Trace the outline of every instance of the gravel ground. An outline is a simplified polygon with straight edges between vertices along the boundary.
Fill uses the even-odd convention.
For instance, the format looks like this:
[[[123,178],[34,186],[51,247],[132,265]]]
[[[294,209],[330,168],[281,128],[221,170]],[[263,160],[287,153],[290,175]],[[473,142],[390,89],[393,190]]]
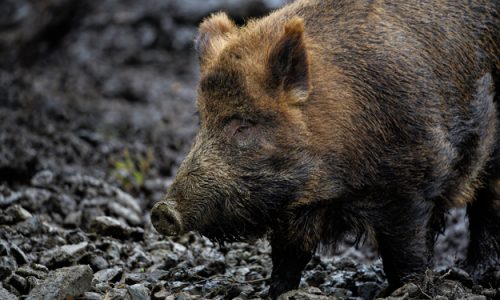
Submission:
[[[270,247],[264,238],[252,244],[240,243],[217,245],[194,233],[175,238],[164,238],[154,231],[149,220],[149,210],[164,194],[197,129],[194,102],[198,68],[192,46],[197,23],[211,11],[226,10],[240,23],[247,18],[261,15],[281,4],[278,0],[258,1],[214,0],[204,1],[124,0],[82,1],[60,0],[0,0],[0,299],[66,299],[68,295],[81,295],[77,299],[253,299],[266,297],[271,272]],[[283,299],[370,299],[384,287],[384,275],[376,252],[370,244],[357,249],[347,241],[332,257],[318,253],[306,268],[299,290],[284,295]],[[453,210],[450,214],[446,231],[436,246],[436,269],[428,272],[422,282],[405,286],[393,294],[393,299],[500,299],[500,270],[496,275],[497,285],[489,287],[474,286],[467,272],[451,267],[456,260],[463,258],[467,237],[464,210]]]

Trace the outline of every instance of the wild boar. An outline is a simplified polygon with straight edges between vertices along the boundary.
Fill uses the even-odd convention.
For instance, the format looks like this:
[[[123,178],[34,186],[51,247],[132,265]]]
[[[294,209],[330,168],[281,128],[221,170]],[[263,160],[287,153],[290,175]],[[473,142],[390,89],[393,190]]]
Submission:
[[[266,235],[270,237],[273,267],[270,290],[271,299],[298,286],[302,271],[319,244],[334,247],[347,233],[374,239],[378,247],[391,291],[429,268],[436,235],[442,229],[446,211],[453,206],[467,206],[470,223],[470,244],[465,265],[478,281],[488,268],[498,267],[500,256],[500,196],[494,186],[500,182],[499,102],[500,80],[500,1],[460,0],[429,1],[401,0],[388,1],[298,0],[259,20],[252,20],[240,28],[223,13],[214,14],[201,23],[196,43],[201,69],[197,103],[200,119],[200,129],[165,198],[152,209],[151,220],[157,230],[166,235],[176,235],[193,230],[215,240],[230,241]]]

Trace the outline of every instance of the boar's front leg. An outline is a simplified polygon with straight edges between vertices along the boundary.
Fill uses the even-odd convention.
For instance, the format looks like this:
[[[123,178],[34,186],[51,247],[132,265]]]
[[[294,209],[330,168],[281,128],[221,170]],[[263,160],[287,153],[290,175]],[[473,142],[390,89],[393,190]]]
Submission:
[[[433,243],[429,242],[430,236],[434,236],[435,230],[432,225],[433,213],[436,212],[431,201],[410,199],[409,201],[388,201],[371,212],[372,222],[379,250],[389,285],[388,289],[383,293],[390,293],[407,281],[417,278],[423,274],[430,265],[432,254],[432,249]]]
[[[295,242],[289,242],[285,237],[286,233],[274,232],[271,238],[273,271],[272,272],[270,289],[269,290],[269,296],[271,299],[275,299],[280,295],[290,290],[297,288],[300,282],[302,271],[311,258],[312,256],[312,252],[304,251],[300,245]]]

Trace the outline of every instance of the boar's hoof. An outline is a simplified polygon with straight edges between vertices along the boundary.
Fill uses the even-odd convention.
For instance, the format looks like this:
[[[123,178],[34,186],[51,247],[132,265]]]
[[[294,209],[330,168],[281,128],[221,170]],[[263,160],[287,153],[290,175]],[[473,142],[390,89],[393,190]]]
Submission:
[[[151,212],[151,221],[156,230],[160,233],[169,236],[173,236],[178,235],[182,232],[182,228],[179,213],[169,205],[167,201],[162,201],[155,204]]]

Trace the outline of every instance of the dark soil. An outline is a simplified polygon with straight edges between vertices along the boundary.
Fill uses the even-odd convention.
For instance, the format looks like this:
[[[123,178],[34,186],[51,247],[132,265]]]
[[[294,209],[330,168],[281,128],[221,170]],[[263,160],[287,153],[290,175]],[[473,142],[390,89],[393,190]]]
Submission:
[[[195,91],[198,69],[192,43],[198,22],[212,11],[227,10],[240,24],[245,18],[259,16],[282,3],[277,0],[235,0],[185,1],[149,0],[141,1],[2,0],[0,4],[0,299],[64,299],[69,295],[82,295],[77,299],[186,299],[205,298],[228,299],[253,299],[266,297],[271,269],[270,246],[264,239],[253,244],[239,243],[216,245],[193,232],[178,238],[163,238],[152,227],[149,220],[149,210],[164,194],[197,129]],[[347,241],[333,256],[316,255],[305,271],[300,289],[282,297],[286,299],[370,299],[384,287],[384,275],[375,250],[368,244],[357,250]],[[450,212],[446,234],[440,238],[436,250],[436,270],[428,272],[422,282],[407,285],[393,294],[394,299],[473,299],[500,298],[500,270],[496,275],[497,285],[489,287],[474,286],[468,274],[457,268],[449,269],[457,259],[463,258],[467,239],[465,215],[462,209]]]

